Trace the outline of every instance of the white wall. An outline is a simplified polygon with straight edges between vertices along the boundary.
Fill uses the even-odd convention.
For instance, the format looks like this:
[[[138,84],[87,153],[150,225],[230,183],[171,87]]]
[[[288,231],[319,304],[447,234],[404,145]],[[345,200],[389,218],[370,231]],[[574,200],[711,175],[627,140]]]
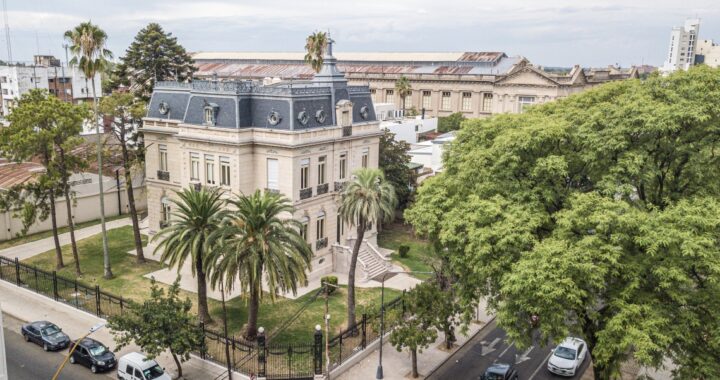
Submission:
[[[99,206],[99,197],[97,175],[89,173],[79,173],[72,176],[71,181],[77,181],[73,188],[76,193],[76,201],[72,210],[74,222],[79,223],[100,219]],[[105,209],[106,217],[119,215],[119,208],[123,209],[122,214],[129,214],[129,207],[123,179],[121,174],[120,181],[120,202],[118,202],[118,192],[115,178],[109,177],[103,177]],[[14,217],[12,212],[0,213],[0,241],[14,238],[22,229],[22,220]],[[143,178],[138,175],[134,180],[134,194],[137,211],[147,209],[147,200]],[[67,215],[64,197],[56,200],[56,206],[58,227],[67,226]],[[37,222],[29,228],[28,234],[52,230],[51,217],[44,221]]]
[[[396,140],[400,141],[404,141],[410,144],[416,144],[418,141],[418,136],[423,133],[437,130],[438,120],[437,118],[431,118],[421,119],[419,116],[414,119],[403,119],[395,121],[386,121],[381,123],[380,128],[388,130],[396,135]]]

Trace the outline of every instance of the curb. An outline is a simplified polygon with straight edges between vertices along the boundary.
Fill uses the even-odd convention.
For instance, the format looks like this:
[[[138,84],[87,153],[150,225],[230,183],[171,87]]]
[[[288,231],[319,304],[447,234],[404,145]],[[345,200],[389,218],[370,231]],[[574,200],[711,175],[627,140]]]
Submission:
[[[477,336],[484,331],[495,321],[496,317],[497,316],[493,315],[490,320],[487,321],[484,326],[479,329],[472,335],[461,345],[453,352],[449,355],[431,370],[428,373],[425,377],[426,379],[433,375],[439,369],[444,365],[457,353],[461,350],[468,344]]]

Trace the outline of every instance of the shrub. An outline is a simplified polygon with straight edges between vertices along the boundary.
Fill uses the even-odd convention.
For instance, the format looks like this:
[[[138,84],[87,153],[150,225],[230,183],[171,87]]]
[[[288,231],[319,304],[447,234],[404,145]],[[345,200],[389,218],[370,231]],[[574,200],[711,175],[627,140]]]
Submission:
[[[400,257],[402,258],[406,258],[408,255],[410,248],[408,245],[400,245],[398,251]]]
[[[334,293],[337,289],[338,282],[338,278],[335,276],[325,276],[321,278],[321,286],[324,287],[326,282],[331,286],[327,287],[328,296]]]

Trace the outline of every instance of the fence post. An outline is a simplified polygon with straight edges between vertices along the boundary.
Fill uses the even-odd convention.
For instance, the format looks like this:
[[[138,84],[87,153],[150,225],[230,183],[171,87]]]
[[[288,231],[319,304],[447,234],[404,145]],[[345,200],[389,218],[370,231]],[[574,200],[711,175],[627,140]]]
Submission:
[[[16,281],[16,285],[19,286],[20,286],[20,276],[19,261],[17,257],[16,257],[14,261],[15,267]]]
[[[339,336],[339,359],[338,363],[342,363],[343,362],[342,359],[343,341],[343,333],[342,330]]]
[[[4,258],[2,257],[0,257],[0,280],[4,280],[3,270]]]
[[[41,293],[39,289],[38,274],[38,270],[37,268],[33,268],[34,272],[35,287],[35,291],[38,293]]]
[[[99,318],[101,315],[100,296],[100,289],[99,285],[96,285],[95,288],[96,309],[96,314]]]
[[[57,275],[56,271],[54,271],[52,272],[53,292],[53,297],[55,301],[58,301],[59,296],[58,294],[58,290]]]
[[[78,295],[78,288],[77,279],[75,279],[74,282],[74,288],[75,304],[76,308],[79,308]]]
[[[258,330],[257,342],[258,346],[258,372],[257,377],[260,378],[266,377],[266,338],[264,332],[264,328],[260,327]]]
[[[200,325],[200,326],[202,333],[202,346],[205,347],[206,335],[205,325],[201,320]],[[203,360],[206,359],[206,350],[202,349],[200,353],[202,355],[200,355]]]
[[[320,325],[315,326],[314,343],[314,367],[315,371],[314,372],[315,375],[322,375],[322,364],[323,358],[322,351],[322,346],[323,336]]]
[[[402,309],[403,315],[405,314],[406,310],[405,300],[406,290],[403,290],[401,301],[402,303]]]
[[[362,328],[362,346],[363,350],[366,349],[367,339],[367,335],[366,331],[367,327],[367,314],[363,312],[362,317]]]

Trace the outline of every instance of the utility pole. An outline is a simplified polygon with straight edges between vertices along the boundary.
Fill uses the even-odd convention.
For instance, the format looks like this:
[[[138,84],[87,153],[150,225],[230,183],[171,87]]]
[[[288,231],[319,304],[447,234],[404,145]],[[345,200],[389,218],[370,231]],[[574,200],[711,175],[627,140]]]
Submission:
[[[5,348],[4,337],[4,328],[3,330],[4,325],[2,311],[2,305],[0,305],[0,380],[9,380],[8,373],[8,369],[7,365]]]

